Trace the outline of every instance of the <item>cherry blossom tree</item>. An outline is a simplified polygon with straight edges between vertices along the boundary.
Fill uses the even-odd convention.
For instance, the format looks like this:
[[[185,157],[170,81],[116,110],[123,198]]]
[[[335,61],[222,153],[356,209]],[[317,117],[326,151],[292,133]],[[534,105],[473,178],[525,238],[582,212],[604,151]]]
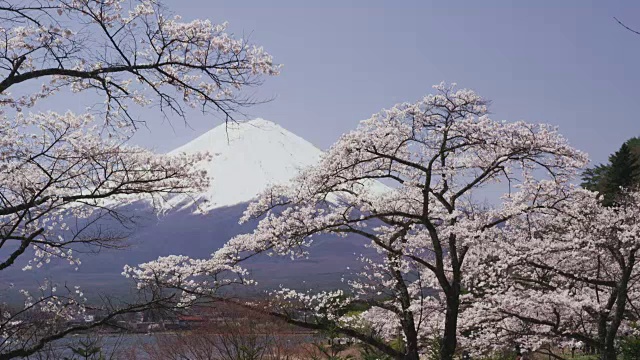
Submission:
[[[522,122],[497,122],[488,117],[487,101],[473,91],[440,84],[434,93],[413,104],[400,104],[362,121],[357,129],[342,136],[328,151],[317,165],[305,171],[289,185],[271,187],[247,208],[243,220],[261,218],[255,232],[235,237],[209,259],[167,258],[126,270],[127,274],[138,279],[141,287],[159,285],[182,289],[189,299],[209,293],[217,284],[250,280],[250,275],[241,267],[242,261],[259,253],[272,253],[294,257],[307,256],[314,235],[327,233],[365,238],[378,255],[363,256],[364,270],[349,281],[350,291],[311,294],[282,289],[274,293],[274,312],[279,313],[298,325],[315,328],[328,327],[366,342],[395,358],[416,359],[434,343],[441,359],[452,359],[458,345],[458,321],[466,287],[472,280],[467,262],[468,254],[502,231],[499,226],[512,218],[553,206],[564,197],[569,181],[587,161],[584,154],[572,148],[553,127]],[[484,190],[497,188],[505,191],[502,203],[492,207],[482,194]],[[371,307],[358,315],[345,313],[358,301]],[[396,338],[404,344],[402,349],[391,347],[389,341]]]
[[[142,120],[135,112],[155,106],[165,116],[175,115],[184,117],[188,108],[193,108],[231,120],[253,101],[242,89],[260,84],[265,76],[278,75],[279,67],[264,50],[226,32],[226,24],[214,24],[206,20],[181,21],[155,0],[43,0],[9,1],[0,0],[0,188],[0,271],[20,266],[26,271],[36,271],[51,261],[69,262],[75,269],[80,266],[80,251],[96,252],[105,247],[121,247],[127,232],[117,228],[130,225],[121,205],[144,199],[156,204],[168,196],[202,190],[209,184],[206,174],[196,169],[195,164],[208,159],[208,155],[159,155],[125,143]],[[102,307],[106,314],[103,319],[72,325],[87,310],[85,294],[72,284],[58,284],[45,279],[38,290],[2,289],[20,291],[24,297],[24,306],[19,308],[2,307],[0,318],[0,360],[28,356],[71,333],[110,323],[119,315],[162,305],[171,300],[172,294],[144,293],[139,302],[117,303],[107,297]],[[86,113],[41,111],[57,98],[72,97],[87,108]]]
[[[163,196],[175,193],[186,193],[207,187],[208,179],[202,171],[194,168],[194,164],[207,158],[206,154],[175,156],[157,155],[141,148],[123,145],[118,138],[105,139],[98,135],[102,122],[89,115],[40,113],[27,116],[19,115],[11,119],[3,118],[0,124],[0,237],[0,271],[19,265],[26,271],[35,271],[53,260],[68,262],[77,269],[81,259],[76,253],[121,246],[126,232],[121,232],[104,222],[106,217],[124,223],[128,218],[121,216],[120,205],[144,198],[162,200]],[[57,284],[45,280],[36,294],[21,289],[25,299],[24,307],[15,311],[4,311],[0,320],[0,358],[7,359],[32,354],[51,341],[58,339],[73,331],[102,324],[106,321],[88,322],[79,328],[64,326],[65,322],[82,315],[85,310],[85,297],[82,290],[69,284]],[[107,321],[124,312],[141,310],[160,299],[156,297],[147,302],[109,308]]]
[[[523,347],[534,350],[546,345],[559,346],[581,344],[599,353],[601,359],[616,359],[617,340],[624,335],[637,334],[638,328],[634,325],[638,320],[639,273],[637,263],[637,254],[640,247],[640,196],[637,192],[627,193],[615,207],[606,206],[598,194],[577,188],[568,199],[555,208],[511,220],[501,238],[483,248],[478,254],[476,284],[470,287],[476,298],[465,316],[467,327],[474,329],[474,343],[499,346],[507,339],[520,343]]]
[[[0,100],[4,114],[10,109],[18,112],[33,106],[40,100],[66,89],[75,93],[91,90],[99,95],[96,99],[96,103],[105,102],[93,110],[101,113],[110,125],[120,127],[134,124],[139,120],[131,114],[132,106],[157,106],[167,114],[185,115],[185,105],[223,114],[227,120],[243,106],[251,104],[252,100],[240,91],[243,87],[260,84],[262,75],[277,75],[280,66],[273,64],[271,56],[258,47],[225,32],[226,24],[213,24],[207,20],[197,20],[182,22],[178,16],[173,16],[156,0],[44,0],[10,1],[2,0],[0,4]],[[29,88],[17,86],[36,82]]]

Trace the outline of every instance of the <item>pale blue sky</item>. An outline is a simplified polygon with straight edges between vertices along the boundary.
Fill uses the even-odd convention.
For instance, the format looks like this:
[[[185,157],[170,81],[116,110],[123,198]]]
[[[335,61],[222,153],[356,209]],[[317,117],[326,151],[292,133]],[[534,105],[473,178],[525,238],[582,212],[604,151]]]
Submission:
[[[626,139],[640,134],[640,117],[636,106],[640,105],[640,37],[625,30],[614,21],[613,15],[640,30],[640,3],[633,1],[530,1],[526,7],[524,1],[288,1],[166,0],[167,6],[185,19],[208,18],[215,22],[229,21],[229,30],[237,34],[251,34],[252,41],[265,47],[283,67],[281,76],[268,79],[255,95],[262,98],[276,97],[274,101],[248,109],[250,115],[274,121],[325,149],[342,133],[354,128],[359,120],[397,102],[414,101],[431,91],[431,85],[441,81],[456,82],[463,87],[472,88],[493,101],[492,117],[498,120],[523,120],[556,124],[573,145],[588,152],[596,162],[601,162]],[[138,143],[162,151],[172,150],[221,122],[217,119],[194,114],[189,119],[189,129],[176,117],[171,126],[153,120],[158,114],[151,110],[140,115],[151,124],[150,131],[142,130],[134,140]]]

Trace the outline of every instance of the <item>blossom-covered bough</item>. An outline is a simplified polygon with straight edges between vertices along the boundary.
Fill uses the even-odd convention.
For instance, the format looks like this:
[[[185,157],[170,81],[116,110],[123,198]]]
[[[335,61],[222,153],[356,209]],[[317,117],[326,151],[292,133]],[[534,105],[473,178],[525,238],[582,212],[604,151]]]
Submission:
[[[161,285],[181,289],[192,296],[207,294],[207,285],[195,279],[232,272],[244,282],[250,276],[240,268],[244,259],[263,252],[293,256],[306,256],[314,235],[326,233],[359,237],[369,240],[377,255],[363,258],[365,266],[361,274],[349,281],[351,291],[345,295],[348,300],[333,301],[334,293],[310,295],[283,290],[279,293],[276,309],[287,303],[304,304],[291,320],[300,325],[328,324],[350,336],[359,331],[377,335],[357,337],[396,358],[415,359],[432,344],[440,344],[436,350],[442,359],[452,359],[458,344],[458,318],[465,307],[466,289],[472,283],[475,264],[466,260],[478,248],[501,233],[500,225],[513,218],[557,205],[570,189],[569,181],[586,162],[586,155],[572,148],[553,127],[522,122],[509,123],[491,120],[487,114],[487,102],[473,91],[440,84],[434,93],[413,104],[402,103],[361,122],[357,129],[342,136],[327,152],[318,165],[305,171],[289,185],[271,187],[247,208],[244,219],[261,218],[255,232],[234,237],[208,260],[162,258],[126,272],[139,280],[141,287]],[[483,189],[502,189],[505,193],[499,206],[491,206],[482,193]],[[370,309],[358,315],[345,313],[355,301],[368,303]],[[402,349],[391,348],[388,341],[399,336],[404,345]]]
[[[243,88],[260,84],[264,76],[278,75],[279,67],[264,50],[225,32],[225,24],[216,25],[204,20],[183,21],[172,15],[156,0],[43,0],[9,1],[1,0],[0,9],[0,272],[20,266],[26,271],[37,271],[50,262],[67,262],[81,270],[79,252],[96,252],[105,247],[121,247],[132,223],[121,205],[144,199],[156,204],[167,196],[200,191],[208,186],[208,176],[193,165],[208,159],[208,155],[159,155],[125,143],[143,119],[136,112],[153,106],[166,116],[175,115],[184,117],[188,108],[194,108],[230,120],[255,101],[243,94]],[[78,322],[86,310],[85,294],[73,285],[43,280],[38,291],[19,290],[5,283],[1,300],[5,301],[5,292],[20,291],[25,299],[23,308],[1,304],[0,325],[0,360],[28,356],[71,333],[114,322],[115,316],[167,304],[173,294],[144,293],[135,301],[127,303],[106,297],[100,307],[104,318]],[[86,105],[86,113],[42,111],[41,107],[63,97],[74,98],[67,104]]]
[[[479,264],[477,281],[486,284],[475,289],[476,298],[465,317],[468,321],[466,325],[475,329],[473,341],[482,344],[498,346],[506,340],[516,341],[533,350],[543,347],[574,346],[580,342],[585,348],[598,352],[601,359],[617,359],[617,340],[626,335],[637,335],[639,289],[638,284],[637,252],[640,247],[640,193],[627,191],[615,207],[603,206],[598,194],[579,189],[573,192],[567,201],[555,209],[529,215],[510,222],[502,238],[486,247],[478,254]]]
[[[240,108],[254,102],[240,91],[244,87],[260,84],[262,75],[277,75],[280,69],[263,49],[236,38],[225,32],[226,24],[213,24],[207,20],[181,21],[178,16],[173,16],[156,0],[39,0],[17,1],[2,0],[0,4],[0,102],[5,113],[9,107],[19,111],[33,105],[39,100],[65,89],[75,92],[94,89],[101,97],[96,98],[96,102],[104,101],[106,106],[99,106],[96,110],[101,112],[110,125],[118,127],[134,124],[139,120],[131,114],[132,107],[157,105],[166,114],[186,115],[184,105],[223,114],[225,119],[231,119]],[[36,80],[40,83],[25,94],[16,86]]]
[[[207,186],[209,180],[203,172],[194,168],[193,164],[207,159],[207,154],[188,156],[170,156],[158,155],[138,147],[126,146],[114,138],[105,140],[97,134],[104,124],[90,115],[41,113],[18,116],[10,120],[5,118],[0,121],[0,253],[0,271],[16,266],[35,271],[52,261],[66,261],[76,268],[81,265],[78,253],[122,246],[129,220],[117,205],[145,198],[158,200],[173,193],[187,193]],[[26,298],[23,309],[4,312],[0,324],[0,358],[11,358],[28,355],[38,350],[51,341],[79,329],[64,326],[65,322],[74,320],[84,312],[85,298],[80,289],[66,289],[64,285],[45,281],[38,297],[23,291]],[[146,308],[140,303],[106,308],[109,320],[120,313]],[[160,301],[157,297],[147,302],[147,307]],[[102,321],[83,325],[97,327]]]

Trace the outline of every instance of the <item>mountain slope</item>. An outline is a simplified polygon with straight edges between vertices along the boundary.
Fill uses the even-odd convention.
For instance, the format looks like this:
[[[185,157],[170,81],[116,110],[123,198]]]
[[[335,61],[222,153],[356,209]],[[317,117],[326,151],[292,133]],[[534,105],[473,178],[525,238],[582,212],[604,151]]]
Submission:
[[[227,126],[223,125],[216,127],[188,143],[170,152],[169,154],[209,152],[213,160],[200,166],[208,172],[212,182],[208,190],[195,198],[207,201],[199,208],[205,212],[214,209],[248,202],[270,185],[285,183],[298,174],[300,170],[318,162],[322,151],[307,141],[272,122],[262,119],[257,119],[240,123],[231,123]],[[183,196],[178,196],[169,203],[170,206],[189,206],[194,203]]]
[[[219,126],[169,153],[209,152],[213,158],[211,162],[201,164],[212,179],[210,187],[204,192],[193,197],[177,196],[168,202],[176,206],[159,214],[145,202],[124,205],[118,210],[138,217],[138,223],[128,240],[129,246],[123,250],[103,250],[98,254],[81,254],[83,262],[78,272],[63,261],[53,261],[37,271],[20,272],[23,263],[0,272],[0,282],[13,283],[18,287],[28,287],[46,276],[55,282],[65,282],[83,287],[89,293],[97,292],[124,293],[131,284],[121,274],[124,265],[135,265],[171,254],[202,258],[208,257],[233,236],[253,231],[257,221],[238,224],[239,219],[250,201],[270,185],[286,183],[298,174],[300,170],[318,162],[323,152],[302,138],[271,122],[261,119],[243,123]],[[354,254],[368,253],[370,249],[363,248],[365,240],[354,238],[348,239],[327,235],[316,237],[308,259],[292,261],[287,258],[259,256],[246,264],[260,284],[272,288],[281,284],[291,287],[333,288],[343,286],[340,280],[348,267],[355,268]],[[371,186],[384,192],[385,186],[375,181]]]

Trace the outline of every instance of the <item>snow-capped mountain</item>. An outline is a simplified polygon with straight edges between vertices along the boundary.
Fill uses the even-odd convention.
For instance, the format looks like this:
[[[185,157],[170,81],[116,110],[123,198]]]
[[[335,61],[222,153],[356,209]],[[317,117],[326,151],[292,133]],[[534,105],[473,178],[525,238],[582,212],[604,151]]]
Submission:
[[[38,271],[23,273],[18,265],[0,273],[0,281],[9,281],[27,287],[48,274],[54,282],[63,280],[86,289],[96,291],[123,292],[131,284],[121,274],[124,265],[135,265],[169,255],[185,255],[197,258],[206,258],[233,236],[252,231],[258,222],[237,223],[249,202],[270,185],[286,183],[298,174],[301,169],[317,163],[323,152],[311,143],[270,121],[256,119],[251,121],[218,126],[171,152],[169,154],[204,152],[212,154],[212,161],[201,164],[211,178],[210,187],[202,193],[191,197],[177,196],[169,200],[170,209],[159,214],[146,203],[129,203],[120,209],[137,217],[137,225],[128,239],[129,246],[123,250],[104,250],[95,255],[87,254],[82,256],[83,264],[78,272],[63,262],[53,262]],[[349,267],[354,268],[354,253],[360,254],[368,250],[363,248],[364,240],[339,238],[326,235],[316,237],[309,259],[295,260],[277,257],[257,257],[246,264],[258,282],[267,287],[281,284],[291,287],[307,286],[333,288],[342,284],[340,280]],[[368,184],[374,191],[388,191],[387,187],[377,181]],[[303,284],[306,279],[313,279],[312,284]]]
[[[211,182],[208,190],[196,197],[197,200],[205,200],[198,209],[206,211],[218,208],[240,204],[250,201],[270,185],[286,183],[295,176],[304,168],[317,163],[322,154],[321,150],[309,142],[270,121],[259,118],[248,122],[223,124],[216,127],[188,143],[173,150],[169,154],[208,152],[213,159],[200,165],[210,176]],[[179,196],[171,200],[169,206],[189,207],[193,203],[183,196]]]
[[[204,192],[195,196],[176,196],[167,203],[168,208],[179,209],[191,208],[198,202],[197,212],[208,212],[214,209],[226,207],[249,202],[271,185],[286,184],[305,168],[317,163],[324,152],[312,144],[273,122],[258,118],[247,122],[223,124],[214,128],[186,144],[172,150],[169,154],[208,152],[212,157],[211,161],[200,164],[201,168],[207,172],[211,180],[209,188]],[[372,180],[364,184],[371,192],[384,192],[390,189],[383,184]]]

